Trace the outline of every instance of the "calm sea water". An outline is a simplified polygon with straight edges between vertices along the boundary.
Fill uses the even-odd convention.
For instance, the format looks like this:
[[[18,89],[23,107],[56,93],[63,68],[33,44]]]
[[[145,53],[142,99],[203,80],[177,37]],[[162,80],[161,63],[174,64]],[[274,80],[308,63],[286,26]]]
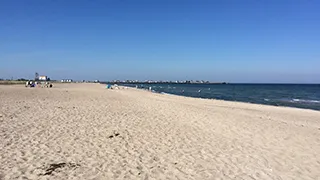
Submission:
[[[150,86],[154,92],[165,93],[193,97],[215,99],[234,101],[247,102],[259,104],[263,104],[279,106],[285,106],[320,110],[320,85],[312,84],[219,84],[215,85],[197,84],[128,84],[125,85],[132,87],[138,86],[138,88],[149,89]]]

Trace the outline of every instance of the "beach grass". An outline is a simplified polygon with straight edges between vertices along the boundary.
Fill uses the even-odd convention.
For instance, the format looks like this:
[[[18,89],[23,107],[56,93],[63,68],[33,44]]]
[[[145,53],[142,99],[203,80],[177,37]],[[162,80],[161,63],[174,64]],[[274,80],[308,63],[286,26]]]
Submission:
[[[27,83],[25,82],[27,81],[23,81],[11,80],[1,80],[0,83],[0,85],[19,85]]]

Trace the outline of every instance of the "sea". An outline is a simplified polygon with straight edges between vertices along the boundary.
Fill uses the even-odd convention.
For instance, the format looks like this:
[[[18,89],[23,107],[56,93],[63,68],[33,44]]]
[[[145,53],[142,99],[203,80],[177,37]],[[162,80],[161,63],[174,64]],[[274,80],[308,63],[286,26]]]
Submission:
[[[320,110],[320,84],[121,84],[130,87],[137,87],[141,89],[147,89],[151,88],[153,92],[170,94],[184,96],[199,98],[215,99],[233,101],[261,104],[277,106],[283,106],[301,108],[317,110]]]

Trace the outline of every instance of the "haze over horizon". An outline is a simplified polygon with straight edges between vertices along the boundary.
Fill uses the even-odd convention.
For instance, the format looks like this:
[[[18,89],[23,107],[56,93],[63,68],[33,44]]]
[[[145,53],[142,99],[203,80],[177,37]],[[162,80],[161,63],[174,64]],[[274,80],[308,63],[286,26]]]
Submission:
[[[0,2],[0,78],[33,78],[35,72],[46,75],[53,79],[68,78],[78,80],[110,80],[117,79],[124,80],[128,79],[147,80],[206,80],[218,82],[245,83],[320,83],[320,10],[320,1],[252,1],[210,1],[180,0],[130,1],[126,0],[92,1],[83,0],[71,1],[12,0]]]

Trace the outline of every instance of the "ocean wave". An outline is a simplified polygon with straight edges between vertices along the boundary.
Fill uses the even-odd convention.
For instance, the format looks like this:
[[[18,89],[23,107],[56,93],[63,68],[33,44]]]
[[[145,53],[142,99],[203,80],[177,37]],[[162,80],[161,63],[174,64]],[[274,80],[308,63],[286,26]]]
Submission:
[[[267,102],[271,101],[278,102],[278,101],[283,102],[292,103],[309,104],[316,104],[320,103],[320,100],[315,100],[299,99],[277,99],[279,100],[275,99],[272,99],[264,98],[264,101],[268,101]]]
[[[313,100],[299,99],[292,99],[291,102],[293,102],[300,103],[298,102],[305,103],[320,103],[320,100]]]

